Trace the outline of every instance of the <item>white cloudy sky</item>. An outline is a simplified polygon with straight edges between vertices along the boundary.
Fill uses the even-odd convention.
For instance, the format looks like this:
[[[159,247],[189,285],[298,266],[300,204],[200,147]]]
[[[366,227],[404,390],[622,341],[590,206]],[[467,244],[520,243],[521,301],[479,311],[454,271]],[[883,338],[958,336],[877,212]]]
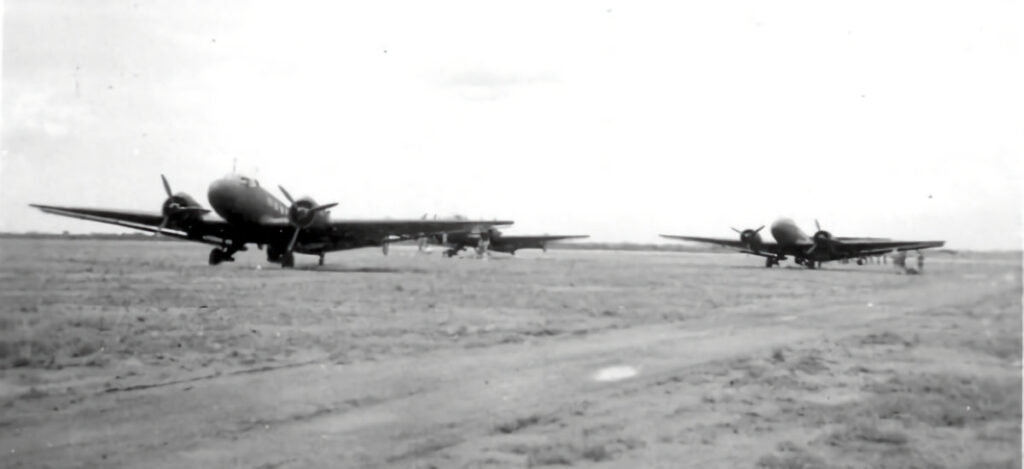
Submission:
[[[1021,243],[1021,186],[1024,115],[1021,3],[1012,1],[706,2],[584,1],[576,2],[387,2],[89,1],[7,0],[3,25],[2,165],[0,169],[0,231],[105,231],[105,226],[45,215],[26,208],[28,202],[157,210],[164,197],[158,175],[204,202],[207,184],[232,169],[258,174],[265,186],[278,185],[339,205],[336,217],[416,217],[425,212],[515,219],[518,233],[588,233],[599,241],[655,241],[657,232],[732,237],[729,226],[756,226],[789,215],[810,230],[816,217],[835,234],[945,239],[952,248],[1018,248]]]

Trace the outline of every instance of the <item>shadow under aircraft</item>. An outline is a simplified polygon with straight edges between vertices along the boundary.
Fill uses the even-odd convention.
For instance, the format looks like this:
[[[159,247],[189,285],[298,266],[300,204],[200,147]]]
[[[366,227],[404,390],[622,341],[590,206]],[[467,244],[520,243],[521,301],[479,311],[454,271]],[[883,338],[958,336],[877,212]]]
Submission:
[[[731,228],[739,234],[739,239],[711,238],[671,235],[659,235],[664,238],[715,244],[740,250],[740,252],[765,257],[765,268],[776,266],[790,255],[796,263],[812,269],[820,267],[823,262],[835,261],[847,259],[862,259],[866,257],[884,255],[889,253],[940,247],[944,246],[944,241],[899,241],[883,238],[833,237],[831,233],[821,229],[820,224],[815,220],[817,231],[810,237],[804,232],[790,219],[782,218],[775,221],[771,226],[770,231],[776,242],[764,242],[759,233],[765,226],[754,229],[739,230]]]
[[[231,174],[211,183],[206,194],[216,216],[185,192],[173,193],[167,179],[161,175],[167,198],[158,212],[69,207],[29,204],[47,213],[119,226],[216,246],[209,253],[209,265],[216,265],[225,261],[233,261],[234,253],[247,250],[247,244],[255,244],[261,249],[266,246],[267,260],[287,268],[294,267],[294,253],[317,255],[322,266],[327,252],[367,247],[381,247],[386,256],[390,243],[415,239],[439,233],[457,233],[473,230],[483,230],[502,225],[511,225],[513,221],[393,219],[369,220],[333,220],[328,211],[338,203],[318,204],[310,197],[295,199],[282,187],[278,186],[290,205],[286,205],[261,187],[256,179],[237,174]]]

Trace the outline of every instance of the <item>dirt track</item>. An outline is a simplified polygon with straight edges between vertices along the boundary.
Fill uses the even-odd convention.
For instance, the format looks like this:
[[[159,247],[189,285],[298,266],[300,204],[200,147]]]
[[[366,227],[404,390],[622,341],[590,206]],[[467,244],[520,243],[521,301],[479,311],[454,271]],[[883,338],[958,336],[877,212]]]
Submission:
[[[0,431],[5,466],[403,467],[524,466],[563,464],[616,467],[1019,467],[1021,402],[1021,258],[988,256],[930,257],[925,276],[898,275],[885,266],[831,266],[820,272],[760,268],[758,260],[739,256],[564,251],[485,261],[422,256],[400,248],[386,258],[373,250],[336,254],[326,267],[287,272],[271,266],[257,271],[261,253],[244,254],[236,264],[208,268],[202,248],[184,244],[2,240]],[[635,375],[607,381],[597,380],[607,369]]]

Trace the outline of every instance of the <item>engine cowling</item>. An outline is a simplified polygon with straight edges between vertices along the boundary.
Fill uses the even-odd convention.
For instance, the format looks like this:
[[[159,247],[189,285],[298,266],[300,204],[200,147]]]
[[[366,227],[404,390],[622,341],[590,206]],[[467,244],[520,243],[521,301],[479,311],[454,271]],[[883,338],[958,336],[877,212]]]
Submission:
[[[752,250],[756,250],[760,247],[762,243],[762,239],[758,231],[751,229],[745,229],[740,234],[740,242],[742,243]]]
[[[165,176],[161,175],[162,182],[167,196],[161,207],[162,219],[157,232],[158,233],[166,227],[170,226],[188,231],[193,224],[201,219],[203,214],[210,212],[203,208],[194,198],[183,192],[173,193],[171,189],[170,185]]]
[[[756,251],[759,249],[762,243],[762,239],[759,233],[765,226],[763,225],[756,229],[746,229],[741,231],[735,228],[731,228],[732,230],[740,235],[739,239],[741,243],[751,250]]]
[[[162,209],[162,213],[168,223],[181,228],[187,231],[191,226],[202,219],[203,214],[208,212],[206,209],[202,208],[200,204],[187,194],[183,193],[179,193],[165,200]]]
[[[294,202],[289,208],[288,214],[289,222],[294,226],[301,228],[305,228],[311,225],[316,219],[319,212],[314,210],[317,206],[314,200],[308,197],[304,197]]]

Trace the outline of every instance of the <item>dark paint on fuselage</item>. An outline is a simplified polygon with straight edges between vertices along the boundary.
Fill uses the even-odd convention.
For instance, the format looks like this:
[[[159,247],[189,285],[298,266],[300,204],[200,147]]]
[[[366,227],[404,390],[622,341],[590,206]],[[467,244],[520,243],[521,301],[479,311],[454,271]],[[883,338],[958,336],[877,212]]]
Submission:
[[[797,226],[793,220],[786,218],[780,218],[771,224],[770,231],[773,237],[780,246],[808,245],[813,244],[813,240]]]
[[[253,225],[268,219],[288,217],[288,205],[284,204],[270,193],[262,188],[256,180],[242,175],[232,174],[211,183],[208,190],[208,200],[214,211],[226,221],[234,225]]]

